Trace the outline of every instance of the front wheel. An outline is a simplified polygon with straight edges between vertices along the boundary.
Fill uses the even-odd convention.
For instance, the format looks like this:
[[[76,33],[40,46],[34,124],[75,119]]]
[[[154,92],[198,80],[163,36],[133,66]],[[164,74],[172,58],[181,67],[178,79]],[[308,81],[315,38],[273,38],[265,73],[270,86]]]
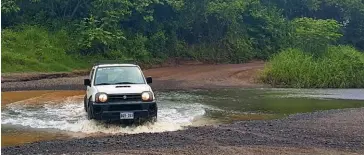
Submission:
[[[157,121],[157,116],[154,116],[150,118],[149,119],[148,121],[152,123],[158,122]]]
[[[87,119],[90,120],[94,119],[93,110],[93,109],[92,105],[86,104],[88,105],[87,108],[88,106],[87,111]]]
[[[86,113],[88,111],[87,102],[87,95],[85,95],[84,98],[84,109]]]

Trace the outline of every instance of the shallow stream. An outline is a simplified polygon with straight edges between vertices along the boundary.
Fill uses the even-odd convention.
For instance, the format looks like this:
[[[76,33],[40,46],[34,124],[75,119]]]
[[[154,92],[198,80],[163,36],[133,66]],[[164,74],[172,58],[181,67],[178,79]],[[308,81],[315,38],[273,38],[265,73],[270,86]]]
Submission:
[[[25,96],[33,92],[2,92],[2,99],[11,102],[7,104],[2,103],[2,146],[9,146],[44,140],[57,139],[78,138],[90,136],[101,136],[111,134],[133,134],[147,132],[161,132],[182,130],[190,126],[211,125],[223,123],[229,123],[233,121],[256,120],[280,118],[292,114],[322,110],[364,107],[364,89],[306,89],[302,90],[296,89],[222,89],[218,90],[198,90],[186,92],[156,92],[159,110],[157,123],[152,124],[148,123],[140,126],[127,126],[112,124],[107,124],[99,122],[87,120],[86,113],[83,108],[83,97],[82,92],[78,91],[50,91],[28,97],[15,100],[14,97]]]

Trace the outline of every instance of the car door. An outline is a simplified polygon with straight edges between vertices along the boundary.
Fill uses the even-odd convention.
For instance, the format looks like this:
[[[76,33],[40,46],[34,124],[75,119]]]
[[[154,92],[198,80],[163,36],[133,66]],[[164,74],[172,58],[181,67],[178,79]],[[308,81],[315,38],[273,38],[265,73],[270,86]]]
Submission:
[[[89,78],[91,82],[91,86],[87,86],[87,98],[89,99],[92,94],[92,87],[91,89],[93,81],[93,76],[95,69],[96,68],[93,68],[90,73]]]

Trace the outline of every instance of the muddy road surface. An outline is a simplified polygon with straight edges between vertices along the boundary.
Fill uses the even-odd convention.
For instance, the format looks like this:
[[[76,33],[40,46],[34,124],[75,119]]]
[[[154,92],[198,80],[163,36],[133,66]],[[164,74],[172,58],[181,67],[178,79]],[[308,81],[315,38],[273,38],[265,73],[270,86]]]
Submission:
[[[251,87],[268,87],[255,83],[255,77],[259,74],[256,74],[264,68],[264,62],[258,61],[244,64],[205,65],[184,65],[173,67],[168,67],[144,70],[145,76],[152,76],[154,81],[151,85],[153,89],[158,91],[171,90],[183,90],[198,89],[244,87],[244,88]],[[33,73],[21,74],[19,73],[2,75],[2,91],[36,90],[82,90],[86,88],[83,85],[83,79],[87,77],[87,72],[75,72],[77,73]]]
[[[13,74],[3,76],[2,92],[2,141],[8,142],[2,148],[2,154],[176,154],[296,154],[364,154],[364,89],[342,90],[309,90],[275,89],[255,83],[254,79],[259,71],[264,67],[264,62],[252,62],[247,64],[225,65],[188,65],[151,69],[145,71],[145,75],[154,77],[153,87],[160,98],[161,108],[161,117],[156,124],[133,127],[105,127],[86,120],[82,107],[83,83],[84,76],[77,74],[68,75],[61,73],[62,76],[29,74],[20,76]]]

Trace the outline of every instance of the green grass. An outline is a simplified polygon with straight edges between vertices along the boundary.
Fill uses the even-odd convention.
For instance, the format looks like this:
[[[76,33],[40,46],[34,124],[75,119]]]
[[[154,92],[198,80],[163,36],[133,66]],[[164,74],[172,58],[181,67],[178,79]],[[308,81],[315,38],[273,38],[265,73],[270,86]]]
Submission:
[[[47,31],[47,30],[37,26],[24,26],[11,29],[7,29],[3,30],[2,35],[2,73],[13,72],[50,72],[67,71],[71,71],[75,69],[80,69],[84,68],[88,66],[88,61],[84,61],[87,59],[81,57],[74,54],[68,54],[72,52],[72,44],[71,40],[66,32],[61,30],[57,32],[52,33]]]
[[[276,87],[312,88],[364,88],[364,54],[351,47],[345,46],[332,46],[320,56],[316,57],[297,49],[287,49],[274,56],[266,66],[261,76],[261,80]]]

